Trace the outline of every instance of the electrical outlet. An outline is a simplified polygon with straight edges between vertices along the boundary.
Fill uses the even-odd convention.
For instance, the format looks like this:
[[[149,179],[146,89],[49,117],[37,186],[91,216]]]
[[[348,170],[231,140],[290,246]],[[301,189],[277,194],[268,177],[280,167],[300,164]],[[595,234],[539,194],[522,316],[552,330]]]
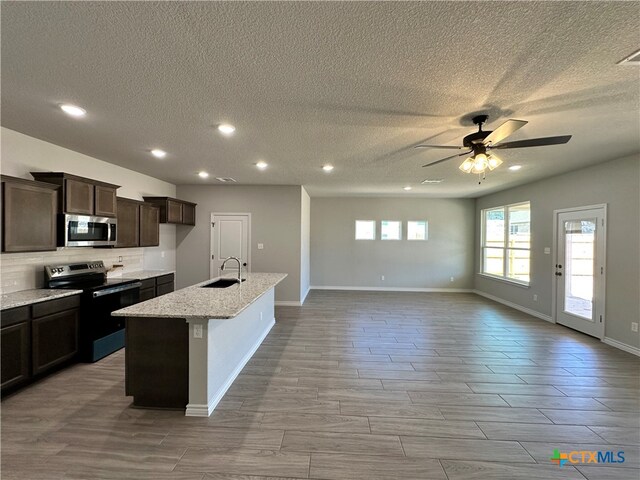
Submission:
[[[123,261],[123,257],[121,256],[118,257],[118,262],[122,262]]]
[[[381,275],[381,281],[384,281],[385,280],[385,276],[383,275]]]
[[[165,251],[161,251],[161,258],[165,258]]]
[[[450,277],[450,282],[454,282],[454,277],[452,277],[454,276]]]
[[[538,301],[538,295],[536,294],[533,295],[533,300],[536,301]]]
[[[632,322],[631,325],[631,330],[634,332],[638,332],[638,322]]]
[[[200,324],[195,324],[194,327],[193,332],[194,338],[203,338],[203,326]]]

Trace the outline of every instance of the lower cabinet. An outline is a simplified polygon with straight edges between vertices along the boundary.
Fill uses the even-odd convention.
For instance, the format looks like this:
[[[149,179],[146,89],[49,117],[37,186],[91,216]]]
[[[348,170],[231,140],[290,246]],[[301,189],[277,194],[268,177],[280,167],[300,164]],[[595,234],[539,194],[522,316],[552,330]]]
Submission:
[[[145,301],[174,291],[174,274],[167,274],[161,276],[142,280],[140,290],[140,301]]]
[[[78,332],[79,310],[75,309],[57,313],[32,320],[32,369],[33,375],[41,374],[62,363],[74,357],[78,351]]]
[[[30,327],[29,322],[21,322],[21,323],[0,329],[1,347],[1,387],[3,391],[14,386],[22,384],[30,378]]]
[[[80,297],[76,295],[37,303],[31,305],[2,311],[0,333],[1,349],[1,389],[3,395],[56,367],[74,359],[78,351],[78,332]]]

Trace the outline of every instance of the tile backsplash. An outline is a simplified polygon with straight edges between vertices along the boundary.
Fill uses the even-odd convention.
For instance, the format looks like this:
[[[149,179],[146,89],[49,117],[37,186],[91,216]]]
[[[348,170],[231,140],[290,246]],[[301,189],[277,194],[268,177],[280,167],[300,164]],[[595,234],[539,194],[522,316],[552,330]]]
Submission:
[[[139,271],[144,269],[144,248],[114,249],[105,249],[74,247],[69,248],[60,248],[56,251],[44,252],[8,253],[0,255],[0,271],[1,275],[0,290],[2,294],[43,287],[44,279],[44,265],[69,263],[93,260],[102,260],[108,269],[115,264],[121,264],[125,266],[107,274],[111,276],[126,276],[127,272]],[[118,260],[122,257],[122,261]]]

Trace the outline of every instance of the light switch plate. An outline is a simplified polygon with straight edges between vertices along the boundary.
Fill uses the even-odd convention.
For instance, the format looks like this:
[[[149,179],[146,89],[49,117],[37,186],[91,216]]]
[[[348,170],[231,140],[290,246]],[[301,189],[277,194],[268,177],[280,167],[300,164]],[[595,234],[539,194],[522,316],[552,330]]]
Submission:
[[[544,250],[544,254],[550,254],[551,252],[551,251],[550,247],[545,247]]]
[[[264,249],[264,244],[262,243],[258,243],[257,246],[258,250],[260,250]]]

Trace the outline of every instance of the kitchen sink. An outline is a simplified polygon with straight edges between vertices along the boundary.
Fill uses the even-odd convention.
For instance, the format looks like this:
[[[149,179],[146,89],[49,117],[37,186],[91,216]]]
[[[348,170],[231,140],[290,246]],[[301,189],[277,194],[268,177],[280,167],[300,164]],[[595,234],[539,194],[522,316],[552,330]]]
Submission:
[[[223,279],[219,279],[211,283],[201,286],[201,288],[227,288],[231,286],[239,283],[237,278],[224,278]],[[242,279],[243,283],[246,279]]]

